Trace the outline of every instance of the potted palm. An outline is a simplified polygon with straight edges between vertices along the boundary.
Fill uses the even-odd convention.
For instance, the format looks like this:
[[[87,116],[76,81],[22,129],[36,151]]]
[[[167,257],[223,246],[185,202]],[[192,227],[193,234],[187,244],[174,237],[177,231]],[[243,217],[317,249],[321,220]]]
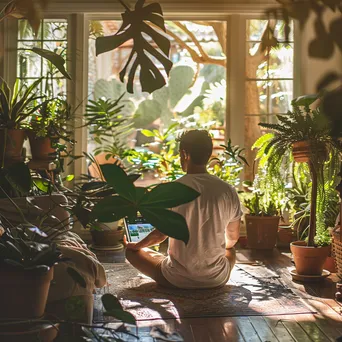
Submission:
[[[42,79],[37,80],[31,85],[27,87],[19,86],[19,80],[17,80],[12,90],[2,78],[0,81],[0,125],[0,158],[2,167],[10,163],[22,161],[22,151],[24,140],[26,135],[25,130],[27,126],[27,120],[30,115],[38,109],[40,105],[35,106],[36,100],[42,97],[37,96],[38,87],[42,80]]]
[[[318,98],[318,96],[303,96],[292,101],[293,111],[289,111],[287,115],[278,115],[279,124],[264,124],[260,123],[259,125],[273,132],[263,135],[256,145],[259,149],[258,156],[262,159],[268,159],[268,163],[271,171],[280,167],[285,157],[286,153],[291,153],[294,161],[307,163],[310,171],[311,181],[310,222],[307,241],[298,241],[291,243],[291,250],[293,254],[296,267],[297,273],[301,275],[312,275],[321,276],[323,269],[323,265],[330,251],[330,246],[319,246],[316,235],[317,209],[317,197],[320,178],[323,173],[325,163],[331,153],[341,149],[340,144],[331,138],[330,131],[331,127],[319,108],[311,109],[311,107]]]

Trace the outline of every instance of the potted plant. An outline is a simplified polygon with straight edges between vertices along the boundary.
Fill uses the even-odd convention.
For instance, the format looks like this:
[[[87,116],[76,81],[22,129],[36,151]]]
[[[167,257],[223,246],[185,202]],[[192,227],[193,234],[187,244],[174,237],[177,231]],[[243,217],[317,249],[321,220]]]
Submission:
[[[12,90],[3,79],[0,79],[0,153],[1,167],[4,167],[7,163],[18,162],[22,160],[22,149],[24,141],[26,135],[25,130],[27,126],[27,120],[30,115],[38,109],[40,105],[35,105],[35,101],[41,98],[41,96],[37,96],[38,87],[42,80],[42,79],[37,80],[31,85],[27,87],[19,86],[19,80],[17,80]]]
[[[261,126],[275,132],[264,135],[256,144],[259,149],[258,156],[262,159],[267,159],[271,171],[280,167],[287,152],[292,154],[294,162],[306,162],[310,171],[311,181],[310,222],[307,242],[303,241],[291,242],[291,251],[294,257],[297,273],[301,275],[321,275],[323,270],[323,265],[330,251],[330,246],[318,246],[316,235],[317,211],[317,197],[320,178],[323,173],[324,166],[329,156],[335,151],[339,151],[342,147],[335,141],[331,137],[329,124],[319,108],[313,109],[310,108],[319,96],[303,96],[292,101],[293,111],[284,116],[278,115],[279,124],[264,124],[260,123]]]
[[[280,219],[279,212],[275,204],[272,200],[267,200],[263,193],[255,192],[249,198],[245,198],[244,203],[249,212],[245,217],[246,222],[247,242],[248,247],[252,249],[272,249],[276,246],[277,234]]]
[[[61,254],[54,243],[47,243],[39,238],[47,236],[36,227],[32,226],[22,225],[12,229],[2,228],[0,240],[0,300],[2,309],[0,313],[0,319],[5,320],[34,319],[41,318],[44,314],[50,283],[53,278],[53,267],[57,262],[61,261]]]
[[[76,142],[72,138],[73,133],[70,124],[74,118],[74,114],[71,109],[70,105],[64,97],[60,96],[60,97],[49,99],[43,102],[37,111],[30,116],[30,122],[29,129],[27,133],[30,143],[32,159],[35,161],[42,161],[55,160],[58,154],[57,150],[61,140],[72,145]]]

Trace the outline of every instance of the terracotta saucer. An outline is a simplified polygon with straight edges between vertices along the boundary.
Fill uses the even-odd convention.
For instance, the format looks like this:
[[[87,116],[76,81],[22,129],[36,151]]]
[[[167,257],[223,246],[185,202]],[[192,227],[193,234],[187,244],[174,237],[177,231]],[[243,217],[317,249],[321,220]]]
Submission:
[[[290,274],[292,275],[292,279],[295,281],[304,282],[315,282],[320,281],[327,277],[331,274],[329,271],[325,270],[323,270],[322,275],[299,275],[296,270],[295,268],[290,270]]]

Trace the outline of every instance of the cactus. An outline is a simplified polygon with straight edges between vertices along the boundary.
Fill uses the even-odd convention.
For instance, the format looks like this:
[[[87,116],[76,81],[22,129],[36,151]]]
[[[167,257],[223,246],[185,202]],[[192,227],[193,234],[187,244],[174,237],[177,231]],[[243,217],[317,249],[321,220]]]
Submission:
[[[113,100],[120,98],[123,95],[121,103],[124,107],[121,112],[127,117],[131,117],[136,110],[136,106],[134,102],[135,99],[139,100],[139,95],[134,96],[134,97],[130,94],[126,93],[125,85],[116,79],[114,78],[108,81],[103,79],[98,80],[95,84],[94,91],[94,100],[96,101],[101,98]]]
[[[203,100],[203,96],[198,96],[186,110],[182,113],[174,111],[180,101],[189,91],[193,81],[194,71],[190,66],[176,66],[171,71],[168,85],[167,85],[153,93],[152,99],[141,102],[138,109],[135,114],[135,124],[137,128],[145,127],[150,124],[158,118],[161,118],[164,124],[168,126],[171,122],[171,119],[179,116],[192,115],[195,106],[201,106]]]

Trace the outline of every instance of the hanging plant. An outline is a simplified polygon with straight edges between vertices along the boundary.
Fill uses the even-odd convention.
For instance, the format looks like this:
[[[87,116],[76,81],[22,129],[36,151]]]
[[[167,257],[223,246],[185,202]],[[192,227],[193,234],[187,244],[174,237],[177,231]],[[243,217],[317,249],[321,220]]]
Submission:
[[[170,45],[170,41],[163,35],[153,28],[147,21],[164,32],[166,32],[162,9],[160,5],[156,3],[149,4],[144,6],[145,0],[138,0],[133,11],[121,0],[118,1],[127,9],[122,15],[123,24],[115,35],[104,37],[98,37],[96,40],[96,56],[115,49],[121,46],[129,40],[133,39],[133,47],[125,66],[120,73],[120,79],[123,83],[126,75],[128,73],[127,88],[128,92],[133,93],[133,86],[134,78],[140,65],[140,72],[139,74],[142,91],[151,93],[156,90],[164,86],[166,82],[161,72],[152,60],[152,56],[163,65],[168,76],[173,64],[169,59]],[[152,46],[150,42],[145,39],[146,35],[152,39],[157,47]]]

